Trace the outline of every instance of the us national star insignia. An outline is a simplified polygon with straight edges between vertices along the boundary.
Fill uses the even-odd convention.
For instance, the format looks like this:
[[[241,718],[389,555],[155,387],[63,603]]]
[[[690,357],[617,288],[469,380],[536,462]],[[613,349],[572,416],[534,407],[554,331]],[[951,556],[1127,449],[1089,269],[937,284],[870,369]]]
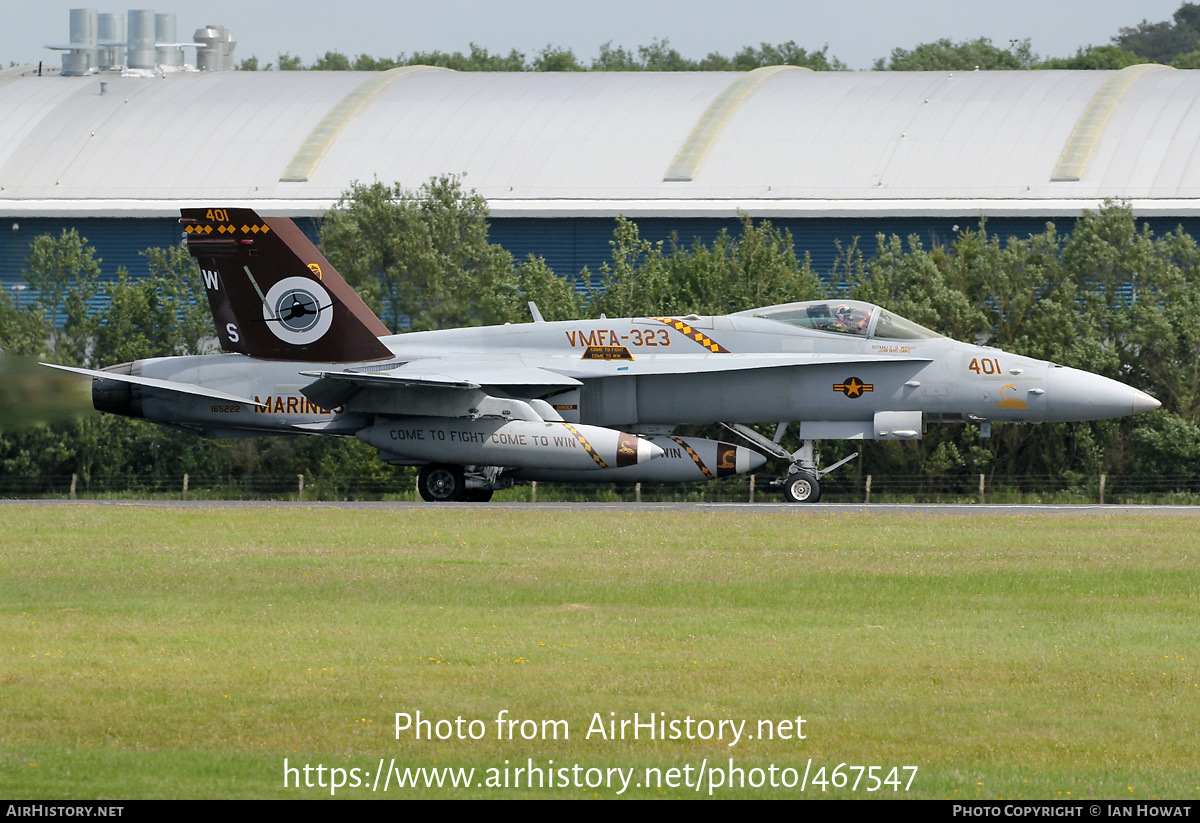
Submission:
[[[857,398],[862,396],[863,392],[873,391],[873,384],[867,384],[857,377],[850,377],[842,383],[833,385],[833,389],[842,393],[848,398]]]

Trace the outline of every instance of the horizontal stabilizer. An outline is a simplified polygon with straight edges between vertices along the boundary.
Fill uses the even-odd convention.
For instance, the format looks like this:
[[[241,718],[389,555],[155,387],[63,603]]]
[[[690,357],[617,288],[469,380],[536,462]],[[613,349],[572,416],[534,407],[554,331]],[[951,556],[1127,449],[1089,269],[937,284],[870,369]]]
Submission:
[[[231,403],[244,404],[257,407],[267,407],[264,403],[222,391],[193,384],[181,383],[167,380],[128,375],[111,372],[72,367],[46,363],[40,364],[52,368],[88,376],[95,378],[135,384],[162,391],[199,396]]]
[[[501,385],[579,385],[578,381],[539,369],[486,369],[476,366],[459,373],[455,370],[449,373],[400,368],[385,372],[369,373],[345,371],[304,371],[301,375],[318,378],[300,391],[310,400],[326,408],[341,406],[356,412],[402,416],[422,415],[471,418],[490,417],[543,421],[543,416],[526,402],[517,398],[491,396],[476,380],[492,381],[489,377],[505,375]]]

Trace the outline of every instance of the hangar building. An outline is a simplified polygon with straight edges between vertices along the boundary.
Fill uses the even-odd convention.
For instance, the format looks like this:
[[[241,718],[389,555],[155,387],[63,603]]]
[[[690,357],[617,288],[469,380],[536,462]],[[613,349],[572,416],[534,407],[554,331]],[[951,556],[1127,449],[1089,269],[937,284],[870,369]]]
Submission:
[[[837,242],[862,237],[871,251],[878,231],[946,240],[986,215],[989,230],[1014,236],[1041,231],[1048,219],[1068,230],[1074,217],[1110,197],[1127,199],[1156,232],[1182,225],[1200,237],[1200,72],[1141,64],[1119,71],[900,72],[817,72],[791,67],[768,67],[745,73],[469,73],[419,66],[380,72],[172,72],[149,76],[42,76],[27,67],[0,71],[0,280],[7,289],[19,282],[31,238],[74,225],[97,249],[107,277],[123,264],[135,274],[146,270],[136,251],[178,242],[180,206],[249,206],[268,214],[294,216],[314,236],[318,219],[354,181],[397,182],[414,189],[437,174],[458,174],[490,204],[493,238],[519,257],[540,254],[560,276],[598,268],[608,254],[615,215],[634,218],[648,238],[711,239],[722,227],[736,227],[739,210],[791,230],[799,253],[809,253],[818,272],[828,269]]]

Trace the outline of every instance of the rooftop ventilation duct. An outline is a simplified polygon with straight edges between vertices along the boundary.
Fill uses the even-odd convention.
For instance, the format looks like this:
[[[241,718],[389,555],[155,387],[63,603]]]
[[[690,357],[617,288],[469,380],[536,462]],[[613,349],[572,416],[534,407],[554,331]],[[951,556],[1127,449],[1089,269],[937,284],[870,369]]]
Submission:
[[[127,65],[129,69],[153,70],[156,66],[156,43],[155,14],[154,10],[133,9],[129,11],[129,33],[127,57]]]
[[[176,33],[176,15],[172,13],[157,14],[155,18],[156,32],[156,59],[159,66],[171,69],[182,69],[184,62],[183,46],[177,42]]]
[[[116,13],[103,13],[98,15],[99,47],[97,51],[98,68],[102,71],[120,71],[124,68],[126,43],[125,15]]]
[[[98,16],[96,9],[71,9],[69,13],[70,19],[70,42],[64,55],[62,74],[66,76],[77,76],[86,75],[97,67]]]
[[[173,13],[156,14],[153,9],[130,9],[127,16],[115,13],[98,14],[95,9],[71,9],[70,14],[70,43],[46,45],[50,49],[64,51],[62,75],[67,76],[83,76],[97,71],[121,71],[124,67],[134,71],[181,70],[186,68],[184,48],[197,48],[197,69],[212,71],[232,70],[236,40],[224,26],[207,26],[196,31],[192,42],[177,42],[177,16]]]
[[[203,71],[227,71],[233,69],[233,52],[236,46],[236,40],[224,26],[210,26],[196,30],[193,39],[198,45],[197,52],[197,68]]]

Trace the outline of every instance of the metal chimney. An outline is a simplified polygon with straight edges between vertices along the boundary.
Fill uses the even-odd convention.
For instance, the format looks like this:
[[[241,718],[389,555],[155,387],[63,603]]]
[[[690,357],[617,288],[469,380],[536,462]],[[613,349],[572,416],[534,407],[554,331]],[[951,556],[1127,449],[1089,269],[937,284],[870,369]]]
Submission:
[[[63,56],[63,66],[62,75],[67,76],[84,76],[97,67],[97,11],[93,9],[71,9],[69,13],[70,25],[70,46]]]
[[[177,45],[176,28],[176,15],[172,13],[164,13],[155,15],[156,33],[156,60],[158,65],[166,68],[181,69],[184,64],[183,46]]]
[[[97,51],[98,68],[102,71],[121,71],[124,67],[126,43],[125,15],[116,13],[103,13],[98,15],[99,47]]]
[[[155,12],[151,10],[136,10],[130,9],[128,13],[129,29],[127,64],[129,69],[144,69],[153,70],[156,66]]]
[[[201,70],[216,71],[227,71],[233,68],[232,54],[236,46],[236,40],[224,26],[214,26],[210,25],[196,31],[192,39],[199,44],[197,51],[197,68]]]

